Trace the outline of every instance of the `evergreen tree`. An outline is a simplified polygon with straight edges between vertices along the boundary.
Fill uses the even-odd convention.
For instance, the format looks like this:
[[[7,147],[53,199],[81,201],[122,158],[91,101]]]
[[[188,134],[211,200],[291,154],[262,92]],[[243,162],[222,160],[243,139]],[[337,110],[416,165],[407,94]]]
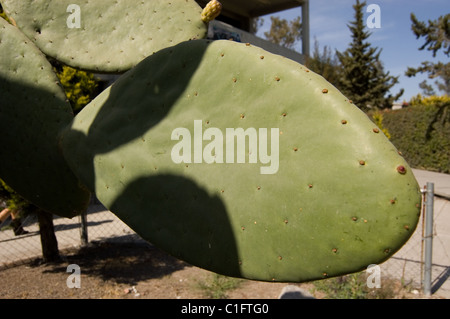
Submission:
[[[450,93],[450,63],[424,61],[419,68],[413,68],[409,67],[406,72],[407,76],[412,77],[419,73],[427,73],[429,79],[436,79],[435,84],[439,91],[443,92],[444,96],[440,97],[434,96],[436,93],[433,87],[425,81],[421,82],[419,86],[423,89],[425,95],[432,96],[430,100],[434,105],[436,112],[431,122],[429,123],[426,137],[431,139],[431,132],[435,130],[435,125],[439,120],[444,124],[450,120],[450,101],[448,97]],[[412,26],[412,30],[418,39],[422,37],[425,38],[425,43],[418,49],[431,51],[434,59],[438,51],[443,50],[443,54],[448,58],[450,54],[450,14],[444,15],[433,21],[428,21],[428,24],[417,20],[414,14],[411,14]],[[422,99],[420,103],[426,105],[426,99]]]
[[[383,66],[380,60],[381,49],[372,47],[367,40],[372,33],[366,31],[363,18],[363,10],[367,3],[357,0],[353,7],[355,11],[355,21],[352,21],[348,26],[352,34],[352,41],[348,49],[342,53],[338,51],[336,52],[339,60],[342,66],[342,72],[339,85],[340,90],[359,107],[363,110],[378,108],[381,109],[392,107],[393,102],[399,98],[404,93],[402,88],[398,94],[393,95],[388,92],[394,85],[398,83],[398,77],[389,76],[389,72],[384,72]]]
[[[450,54],[450,14],[446,14],[445,16],[441,16],[436,20],[432,21],[428,21],[428,24],[417,20],[416,16],[412,12],[411,16],[412,26],[411,28],[417,39],[422,37],[425,38],[425,43],[418,49],[423,51],[426,47],[427,51],[432,51],[433,58],[436,58],[437,51],[443,50],[444,56],[445,54],[448,58]],[[428,73],[428,79],[441,79],[435,81],[438,90],[444,92],[444,94],[449,95],[450,93],[450,63],[436,62],[436,63],[425,61],[417,68],[413,68],[409,67],[406,72],[407,77],[412,77],[419,73]],[[436,95],[435,91],[432,86],[427,83],[427,81],[423,81],[420,85],[426,95]]]
[[[425,43],[418,49],[421,50],[426,49],[433,52],[433,57],[436,57],[436,53],[441,49],[444,49],[444,55],[445,53],[448,57],[450,53],[450,26],[449,22],[450,18],[450,14],[448,14],[441,16],[436,20],[432,21],[428,21],[428,25],[421,21],[417,20],[416,16],[412,13],[410,17],[412,22],[412,30],[418,40],[421,36],[425,38]]]
[[[338,88],[339,83],[340,73],[340,66],[338,61],[336,55],[334,55],[332,50],[329,46],[324,46],[323,51],[320,53],[319,44],[316,38],[312,56],[306,57],[305,64],[309,69],[319,74],[325,78],[329,82]]]

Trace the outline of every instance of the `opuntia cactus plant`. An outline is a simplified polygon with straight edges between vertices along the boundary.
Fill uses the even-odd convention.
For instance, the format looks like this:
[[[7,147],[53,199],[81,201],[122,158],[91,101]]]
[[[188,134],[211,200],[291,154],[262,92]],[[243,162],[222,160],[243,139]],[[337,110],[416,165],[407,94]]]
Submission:
[[[45,54],[73,67],[92,71],[112,73],[121,73],[131,68],[147,56],[164,48],[187,40],[205,38],[207,33],[207,24],[203,22],[201,18],[202,8],[193,0],[154,0],[150,1],[122,0],[85,1],[61,0],[2,0],[1,3],[6,13],[17,25]]]
[[[351,273],[386,260],[406,242],[416,227],[420,211],[421,193],[410,168],[395,148],[370,120],[332,85],[300,64],[250,45],[224,41],[191,40],[206,35],[206,24],[221,7],[215,0],[202,12],[193,1],[139,1],[135,7],[128,7],[129,1],[111,1],[110,6],[89,0],[78,6],[66,1],[1,1],[11,18],[44,53],[72,66],[105,72],[122,72],[131,68],[74,118],[56,78],[44,57],[21,32],[2,21],[0,74],[2,106],[0,110],[1,141],[3,148],[0,176],[17,191],[27,194],[49,210],[71,216],[85,206],[88,198],[86,188],[95,193],[102,203],[145,239],[177,257],[197,266],[226,275],[258,280],[303,282]],[[26,183],[44,180],[41,189]],[[153,12],[151,22],[145,19]],[[123,10],[125,2],[130,11]]]
[[[364,113],[323,78],[299,64],[251,45],[226,41],[194,40],[164,49],[145,59],[102,93],[75,117],[73,124],[63,132],[61,143],[66,160],[83,183],[96,193],[101,202],[145,239],[177,257],[197,266],[222,274],[258,280],[302,282],[355,272],[388,259],[407,241],[416,227],[420,213],[421,193],[410,168],[397,150]]]
[[[34,44],[15,27],[0,18],[0,127],[0,176],[7,184],[29,201],[47,211],[66,217],[72,217],[85,211],[89,202],[90,192],[82,186],[67,164],[61,153],[59,146],[59,134],[62,129],[71,123],[73,116],[71,107],[58,80],[45,56],[37,48]]]

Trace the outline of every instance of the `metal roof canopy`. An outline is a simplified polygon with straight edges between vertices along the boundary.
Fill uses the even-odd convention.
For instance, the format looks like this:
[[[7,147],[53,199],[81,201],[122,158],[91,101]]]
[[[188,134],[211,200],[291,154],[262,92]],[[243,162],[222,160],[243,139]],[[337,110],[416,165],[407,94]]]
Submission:
[[[252,24],[252,19],[265,15],[299,7],[301,7],[302,36],[302,53],[305,55],[309,55],[309,0],[219,0],[222,4],[222,12],[218,19],[222,21],[230,24],[247,32],[251,32]],[[205,7],[209,0],[195,0],[200,6]]]

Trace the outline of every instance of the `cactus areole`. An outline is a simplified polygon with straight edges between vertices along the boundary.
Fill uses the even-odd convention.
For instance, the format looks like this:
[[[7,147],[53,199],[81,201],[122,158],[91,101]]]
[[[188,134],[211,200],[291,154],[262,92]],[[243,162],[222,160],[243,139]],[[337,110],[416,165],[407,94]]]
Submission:
[[[185,42],[158,52],[143,61],[90,103],[64,132],[61,143],[64,154],[72,169],[106,206],[145,239],[179,258],[197,266],[226,275],[266,281],[303,282],[360,271],[369,265],[382,263],[400,248],[412,234],[419,218],[421,198],[420,189],[406,162],[385,136],[374,132],[375,125],[354,105],[326,80],[297,63],[253,46],[227,41],[194,40]],[[270,156],[278,164],[271,174],[262,174],[261,169]]]

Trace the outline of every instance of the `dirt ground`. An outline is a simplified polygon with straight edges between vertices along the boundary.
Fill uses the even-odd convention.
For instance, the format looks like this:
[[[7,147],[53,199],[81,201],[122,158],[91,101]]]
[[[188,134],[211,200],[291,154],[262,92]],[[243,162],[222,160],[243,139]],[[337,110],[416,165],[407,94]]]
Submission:
[[[149,245],[132,243],[127,244],[109,243],[97,243],[85,248],[61,252],[63,260],[59,263],[45,264],[39,258],[30,262],[22,265],[0,270],[0,299],[164,299],[209,299],[213,298],[230,299],[275,299],[279,298],[281,291],[288,283],[269,283],[223,277],[219,277],[213,273],[187,264],[168,255],[154,247]],[[80,288],[68,288],[67,279],[73,274],[66,269],[69,264],[79,265],[81,273]],[[295,284],[318,299],[325,298],[325,294],[315,290],[313,284]],[[400,298],[417,298],[417,296],[406,292],[401,292]]]
[[[23,265],[5,269],[0,271],[0,298],[5,299],[31,298],[48,299],[72,298],[81,299],[97,299],[101,298],[114,299],[140,298],[157,299],[196,299],[211,298],[205,286],[211,286],[213,290],[221,290],[213,287],[217,282],[213,273],[190,265],[172,257],[149,245],[132,243],[131,244],[101,243],[84,249],[61,252],[63,259],[60,263],[44,264],[39,258]],[[238,287],[224,293],[221,298],[240,299],[276,299],[286,284],[282,283],[264,283],[252,281],[234,279],[233,281]],[[67,280],[72,273],[67,271],[68,264],[77,264],[80,268],[81,273],[80,288],[67,288]]]

